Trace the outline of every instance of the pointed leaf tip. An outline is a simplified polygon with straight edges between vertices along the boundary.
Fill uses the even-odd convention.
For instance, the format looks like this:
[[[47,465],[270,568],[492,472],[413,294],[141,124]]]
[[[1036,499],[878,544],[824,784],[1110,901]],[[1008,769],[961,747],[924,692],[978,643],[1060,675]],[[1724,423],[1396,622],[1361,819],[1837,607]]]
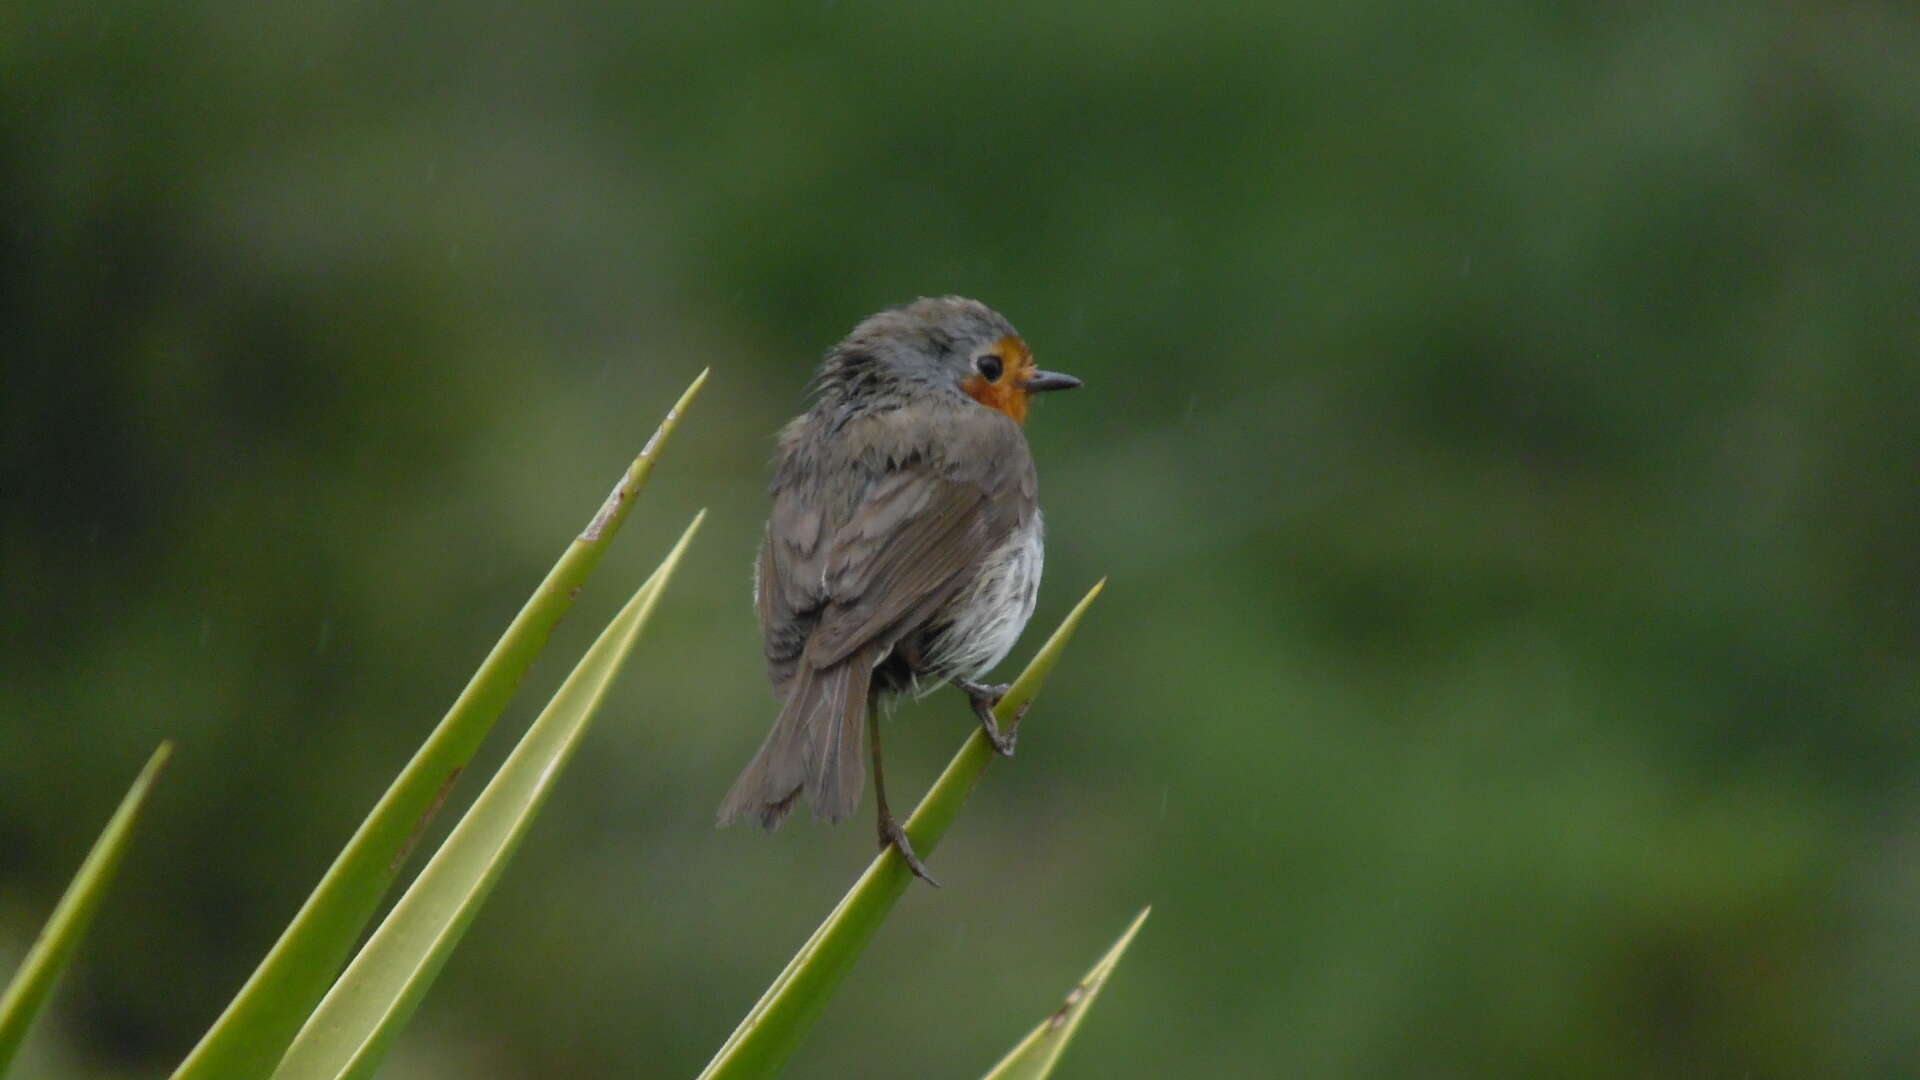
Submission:
[[[1023,707],[1031,703],[1060,657],[1093,602],[1103,591],[1107,580],[1103,578],[1094,584],[1055,629],[1005,695],[994,711],[1002,724],[1010,723]]]
[[[130,844],[134,829],[157,780],[173,751],[172,741],[163,741],[153,752],[90,849],[9,983],[0,992],[0,1074],[4,1074],[34,1021],[78,947],[105,896]]]
[[[703,524],[708,512],[706,508],[701,508],[694,516],[661,564],[669,573],[677,564],[689,546],[691,541]]]
[[[710,366],[701,370],[690,383],[669,412],[669,419],[677,421],[701,390],[708,379],[712,370]]]
[[[1043,1080],[1051,1074],[1092,1004],[1151,912],[1151,905],[1141,911],[1110,949],[1067,994],[1064,1001],[987,1073],[983,1080]]]
[[[705,369],[695,378],[665,415],[639,452],[622,474],[578,539],[590,545],[610,536],[624,520],[633,502],[644,487],[660,454],[704,382],[710,369]]]

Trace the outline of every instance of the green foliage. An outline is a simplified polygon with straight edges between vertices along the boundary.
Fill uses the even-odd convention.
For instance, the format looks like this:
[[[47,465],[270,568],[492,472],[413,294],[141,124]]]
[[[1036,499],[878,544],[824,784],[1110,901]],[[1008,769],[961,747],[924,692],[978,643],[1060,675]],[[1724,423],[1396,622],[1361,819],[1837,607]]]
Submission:
[[[631,510],[670,434],[707,377],[704,370],[684,393],[581,534],[576,537],[510,625],[444,717],[370,813],[250,979],[174,1074],[176,1080],[241,1080],[268,1075],[324,993],[420,835],[508,702]]]
[[[776,1075],[798,1047],[841,982],[914,878],[896,849],[885,847],[761,997],[701,1074],[701,1080],[748,1080]],[[904,825],[915,851],[926,857],[935,850],[995,753],[984,732],[976,727]],[[1096,583],[1061,623],[996,706],[995,715],[1004,732],[1016,728],[1023,709],[1033,700],[1104,583]]]
[[[103,901],[126,852],[138,820],[154,785],[172,752],[171,744],[163,742],[153,753],[100,834],[35,941],[0,996],[0,1075],[6,1074],[29,1029],[78,946]]]
[[[1142,910],[1111,948],[1066,997],[1061,1006],[1046,1018],[985,1075],[984,1080],[1043,1080],[1050,1075],[1100,992],[1151,911],[1148,907]]]
[[[702,517],[696,517],[672,552],[599,636],[502,766],[305,1023],[272,1076],[277,1080],[343,1080],[371,1077],[475,915],[573,755],[698,528]]]

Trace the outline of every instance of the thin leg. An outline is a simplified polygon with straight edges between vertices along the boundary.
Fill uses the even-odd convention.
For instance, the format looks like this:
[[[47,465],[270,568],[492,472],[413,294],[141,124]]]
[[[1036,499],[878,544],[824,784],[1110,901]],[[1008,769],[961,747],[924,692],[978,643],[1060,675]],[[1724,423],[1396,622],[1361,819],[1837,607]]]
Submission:
[[[897,850],[911,871],[918,877],[934,887],[940,886],[913,850],[906,833],[890,812],[885,793],[881,739],[880,709],[870,705],[867,711],[869,741],[871,745],[878,816],[877,826],[879,846],[883,847],[892,846]]]
[[[972,711],[979,720],[989,740],[1000,755],[1010,757],[1014,755],[1018,734],[1018,726],[1028,708],[1024,704],[1013,718],[1009,730],[1003,733],[994,716],[994,710],[1010,687],[1008,684],[985,684],[957,678],[950,681],[968,696]]]

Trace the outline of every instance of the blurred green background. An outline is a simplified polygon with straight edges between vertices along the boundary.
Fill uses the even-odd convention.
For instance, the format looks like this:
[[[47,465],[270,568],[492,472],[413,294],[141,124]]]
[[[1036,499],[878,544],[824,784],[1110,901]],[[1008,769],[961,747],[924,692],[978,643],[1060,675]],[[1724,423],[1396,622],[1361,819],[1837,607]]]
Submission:
[[[393,1078],[691,1076],[871,855],[871,825],[714,831],[711,813],[772,719],[747,592],[771,444],[821,351],[870,310],[927,293],[980,296],[1087,389],[1043,401],[1030,425],[1052,535],[1040,613],[1007,672],[1094,579],[1113,578],[1005,767],[995,766],[933,864],[946,889],[913,889],[793,1065],[792,1077],[974,1076],[1034,1023],[1146,902],[1156,911],[1066,1063],[1065,1076],[1920,1076],[1920,202],[1920,20],[1907,4],[800,4],[23,3],[0,5],[0,516],[0,971],[12,967],[145,754],[164,736],[181,744],[132,858],[23,1065],[23,1076],[127,1078],[169,1070],[214,1016],[681,388],[704,365],[716,373],[627,531],[485,752],[489,766],[697,506],[714,513],[601,723],[385,1072]],[[906,802],[967,731],[956,695],[904,709],[888,745]]]

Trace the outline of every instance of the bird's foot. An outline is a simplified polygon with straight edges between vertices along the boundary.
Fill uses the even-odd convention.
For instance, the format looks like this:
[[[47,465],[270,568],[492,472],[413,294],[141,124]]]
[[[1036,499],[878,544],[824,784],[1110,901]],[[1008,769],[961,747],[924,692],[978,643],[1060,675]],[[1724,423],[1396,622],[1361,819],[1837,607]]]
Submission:
[[[981,723],[984,733],[999,755],[1010,758],[1014,755],[1018,737],[1018,726],[1025,716],[1028,706],[1023,704],[1013,717],[1008,730],[1002,730],[993,712],[1010,688],[1010,684],[987,684],[964,680],[954,680],[954,685],[968,696],[972,710]]]
[[[887,813],[879,820],[879,845],[882,849],[891,846],[898,852],[912,873],[917,877],[937,889],[940,885],[914,851],[905,830]]]

